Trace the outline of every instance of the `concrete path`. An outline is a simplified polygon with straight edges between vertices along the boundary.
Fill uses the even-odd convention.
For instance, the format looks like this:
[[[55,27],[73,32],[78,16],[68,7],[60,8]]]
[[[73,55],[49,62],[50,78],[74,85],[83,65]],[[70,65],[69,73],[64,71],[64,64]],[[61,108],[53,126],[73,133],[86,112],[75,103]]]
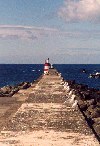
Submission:
[[[14,99],[16,97],[18,101],[21,101],[23,98],[25,101],[18,110],[5,125],[1,132],[0,139],[0,146],[54,146],[99,146],[99,144],[91,130],[88,126],[84,119],[83,115],[81,113],[78,108],[76,109],[72,108],[72,104],[71,106],[68,99],[67,101],[67,94],[62,85],[61,84],[61,77],[58,76],[56,70],[52,68],[49,75],[46,75],[41,78],[38,83],[33,84],[32,87],[26,90],[21,90],[19,94],[14,95]]]

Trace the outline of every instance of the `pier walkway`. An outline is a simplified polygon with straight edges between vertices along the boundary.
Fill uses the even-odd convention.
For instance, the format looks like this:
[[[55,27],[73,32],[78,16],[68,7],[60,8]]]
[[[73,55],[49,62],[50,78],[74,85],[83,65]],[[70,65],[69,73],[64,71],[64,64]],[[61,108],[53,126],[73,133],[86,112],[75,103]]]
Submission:
[[[9,118],[1,132],[0,137],[0,146],[99,146],[99,144],[91,130],[88,126],[83,116],[77,107],[77,109],[72,108],[72,106],[67,99],[67,93],[63,86],[62,84],[61,86],[61,79],[62,78],[57,75],[57,71],[55,69],[51,69],[49,75],[42,76],[40,79],[29,88],[27,90],[23,90],[16,94],[11,98],[16,98],[17,102],[23,100],[23,102],[19,109]]]

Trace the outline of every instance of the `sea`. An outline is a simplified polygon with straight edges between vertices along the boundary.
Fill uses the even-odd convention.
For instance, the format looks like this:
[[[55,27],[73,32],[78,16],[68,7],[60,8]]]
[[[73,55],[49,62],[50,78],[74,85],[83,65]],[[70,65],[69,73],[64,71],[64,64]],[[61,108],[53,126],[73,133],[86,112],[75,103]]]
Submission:
[[[16,85],[22,82],[32,82],[37,79],[38,79],[41,74],[42,76],[43,70],[43,64],[0,64],[0,87],[6,86],[8,85],[12,85],[10,86]],[[98,72],[100,72],[100,65],[98,64],[56,64],[52,65],[62,74],[62,77],[66,80],[75,80],[77,84],[78,83],[87,85],[91,88],[93,88],[100,89],[100,78],[91,78],[89,77],[91,73],[92,74]],[[83,70],[87,71],[84,74]]]

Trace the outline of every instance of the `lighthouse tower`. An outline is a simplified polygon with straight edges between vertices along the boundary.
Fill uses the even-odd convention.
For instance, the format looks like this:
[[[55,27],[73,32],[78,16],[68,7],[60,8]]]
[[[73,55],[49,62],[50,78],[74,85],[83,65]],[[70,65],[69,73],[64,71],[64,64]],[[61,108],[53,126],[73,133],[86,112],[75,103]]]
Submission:
[[[44,70],[44,75],[48,74],[49,72],[49,68],[50,70],[51,64],[49,62],[49,57],[46,61],[45,59]]]

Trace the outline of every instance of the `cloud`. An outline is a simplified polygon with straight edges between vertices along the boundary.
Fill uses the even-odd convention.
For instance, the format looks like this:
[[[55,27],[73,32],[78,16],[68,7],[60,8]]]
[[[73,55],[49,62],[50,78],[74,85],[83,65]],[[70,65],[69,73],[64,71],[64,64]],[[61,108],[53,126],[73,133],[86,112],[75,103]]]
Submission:
[[[10,25],[0,25],[0,39],[11,39],[9,40],[14,39],[14,40],[17,39],[22,39],[26,40],[25,39],[29,40],[33,40],[38,39],[42,37],[44,37],[60,32],[56,29],[43,27],[38,27],[22,26],[18,26],[14,25],[16,26]]]
[[[62,18],[67,22],[71,22],[86,21],[99,21],[100,19],[100,0],[65,0],[64,3],[64,5],[59,9],[58,14],[61,18]]]
[[[19,25],[20,26],[14,25],[0,25],[0,39],[7,40],[19,40],[17,39],[26,40],[36,40],[49,37],[49,38],[53,38],[55,37],[59,39],[63,39],[64,38],[71,39],[69,38],[74,39],[72,38],[76,39],[81,38],[79,39],[84,39],[91,38],[89,39],[96,38],[98,39],[100,36],[100,31],[94,30],[90,31],[84,30],[77,30],[69,31],[71,30],[63,31],[59,29],[54,28],[40,27],[23,26]]]

